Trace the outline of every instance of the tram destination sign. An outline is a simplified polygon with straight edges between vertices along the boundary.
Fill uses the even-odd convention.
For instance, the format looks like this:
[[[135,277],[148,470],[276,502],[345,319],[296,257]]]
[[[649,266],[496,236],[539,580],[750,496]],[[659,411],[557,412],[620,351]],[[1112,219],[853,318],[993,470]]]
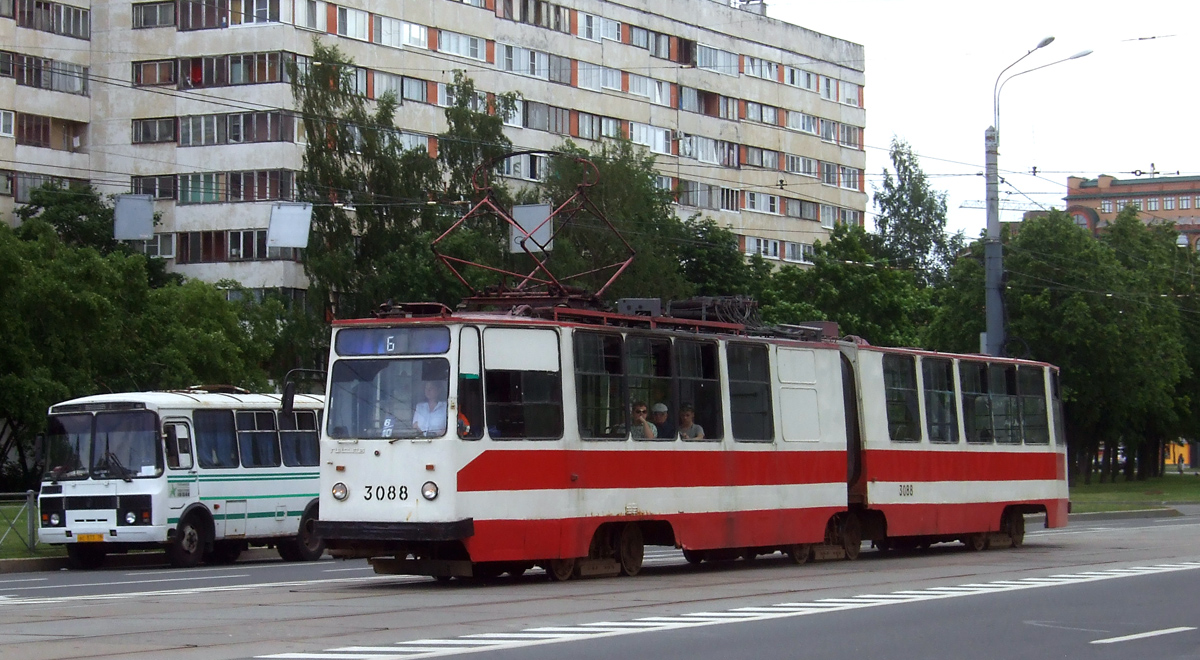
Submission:
[[[426,326],[403,328],[343,328],[338,332],[335,342],[335,350],[339,356],[398,355],[418,355],[441,354],[448,352],[450,345],[450,335],[449,328],[445,326]]]

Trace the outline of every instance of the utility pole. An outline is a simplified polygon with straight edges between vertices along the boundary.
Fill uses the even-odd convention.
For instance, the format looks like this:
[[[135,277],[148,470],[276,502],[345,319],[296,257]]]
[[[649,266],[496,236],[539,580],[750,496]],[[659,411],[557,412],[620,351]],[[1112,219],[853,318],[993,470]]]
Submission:
[[[985,255],[985,277],[986,333],[984,354],[996,356],[1002,355],[1005,342],[1005,330],[1003,302],[1003,248],[1000,236],[998,176],[998,130],[993,126],[985,131],[986,224],[986,232],[984,245]]]

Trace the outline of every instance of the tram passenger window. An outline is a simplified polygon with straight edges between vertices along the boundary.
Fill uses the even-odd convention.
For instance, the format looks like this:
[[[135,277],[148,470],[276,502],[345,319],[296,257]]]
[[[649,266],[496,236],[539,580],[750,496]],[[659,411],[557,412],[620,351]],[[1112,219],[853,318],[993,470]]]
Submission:
[[[239,466],[238,446],[234,422],[234,415],[232,411],[212,410],[196,410],[193,415],[196,438],[196,453],[198,464],[203,468],[235,468]]]
[[[276,426],[276,420],[274,411],[238,411],[236,415],[238,441],[243,467],[251,468],[266,467],[277,467],[281,464],[279,442]]]
[[[458,393],[458,410],[456,416],[456,425],[459,438],[466,440],[477,440],[483,437],[484,426],[484,407],[479,330],[473,327],[464,327],[460,335]]]
[[[918,398],[914,357],[909,355],[898,355],[888,354],[883,356],[883,367],[886,409],[889,435],[893,442],[917,442],[921,440]]]
[[[577,332],[573,336],[576,375],[577,409],[580,436],[584,439],[598,439],[621,440],[626,438],[628,425],[626,417],[625,394],[625,378],[622,366],[622,339],[620,335]]]
[[[1003,444],[1021,444],[1020,416],[1019,411],[1020,401],[1018,396],[1016,366],[992,364],[989,368],[989,393],[995,442]]]
[[[563,437],[563,419],[558,334],[554,330],[509,328],[488,328],[484,333],[484,388],[486,412],[485,416],[489,435],[495,440],[554,440]]]
[[[931,442],[940,443],[959,443],[957,415],[957,402],[954,389],[953,363],[950,359],[926,358],[922,360],[923,387],[926,410],[926,420],[928,435]]]
[[[1049,422],[1047,411],[1045,392],[1044,371],[1043,367],[1021,366],[1018,370],[1018,385],[1020,393],[1020,414],[1023,439],[1026,444],[1049,444]]]
[[[1054,419],[1053,426],[1055,441],[1056,445],[1066,442],[1065,427],[1060,386],[1060,375],[1059,371],[1051,368],[1050,372],[1051,394],[1052,400],[1051,404]]]
[[[676,388],[680,410],[689,405],[694,411],[694,424],[702,428],[702,440],[709,441],[723,439],[723,420],[717,347],[715,343],[686,340],[678,340],[674,342],[675,352]]]
[[[733,438],[739,441],[770,441],[774,439],[773,417],[770,387],[769,352],[766,345],[738,344],[731,343],[727,347],[727,356],[731,413],[731,427]]]
[[[669,339],[631,336],[626,339],[627,356],[626,369],[628,381],[630,406],[635,402],[643,402],[650,411],[647,419],[656,426],[656,438],[636,438],[644,440],[660,440],[671,441],[675,439],[679,410],[672,397],[671,360],[671,343]],[[660,411],[664,406],[667,410],[665,414]]]
[[[291,414],[279,412],[279,433],[283,464],[290,467],[319,465],[319,436],[315,411],[295,411]]]
[[[984,363],[963,361],[959,363],[960,383],[965,434],[968,443],[991,443],[993,439],[992,421],[990,403],[988,392],[988,365]]]

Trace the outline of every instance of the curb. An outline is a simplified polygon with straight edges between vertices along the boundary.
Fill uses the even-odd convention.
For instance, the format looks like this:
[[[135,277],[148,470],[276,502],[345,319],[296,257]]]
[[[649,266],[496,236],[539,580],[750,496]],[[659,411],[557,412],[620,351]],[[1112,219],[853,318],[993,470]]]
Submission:
[[[0,559],[0,574],[64,570],[68,568],[68,559],[64,557],[36,557],[34,558]],[[126,554],[113,554],[106,557],[104,568],[129,568],[136,567],[169,566],[164,552],[149,551]],[[279,555],[274,549],[250,549],[242,553],[237,563],[270,560],[279,560]]]

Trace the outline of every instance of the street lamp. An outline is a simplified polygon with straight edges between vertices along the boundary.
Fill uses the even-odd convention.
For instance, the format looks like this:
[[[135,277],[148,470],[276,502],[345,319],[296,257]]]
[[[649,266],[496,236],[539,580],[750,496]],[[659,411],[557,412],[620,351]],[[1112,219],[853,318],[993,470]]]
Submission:
[[[1035,51],[1048,45],[1054,41],[1054,37],[1050,36],[1040,41],[1037,45],[1002,70],[996,79],[993,90],[993,124],[985,132],[986,228],[984,245],[985,253],[985,316],[986,326],[984,354],[1002,356],[1006,337],[1003,302],[1003,251],[1000,236],[998,181],[999,101],[1003,85],[1013,78],[1060,63],[1089,55],[1093,51],[1087,50],[1054,62],[1016,73],[1003,80],[1004,74]]]

